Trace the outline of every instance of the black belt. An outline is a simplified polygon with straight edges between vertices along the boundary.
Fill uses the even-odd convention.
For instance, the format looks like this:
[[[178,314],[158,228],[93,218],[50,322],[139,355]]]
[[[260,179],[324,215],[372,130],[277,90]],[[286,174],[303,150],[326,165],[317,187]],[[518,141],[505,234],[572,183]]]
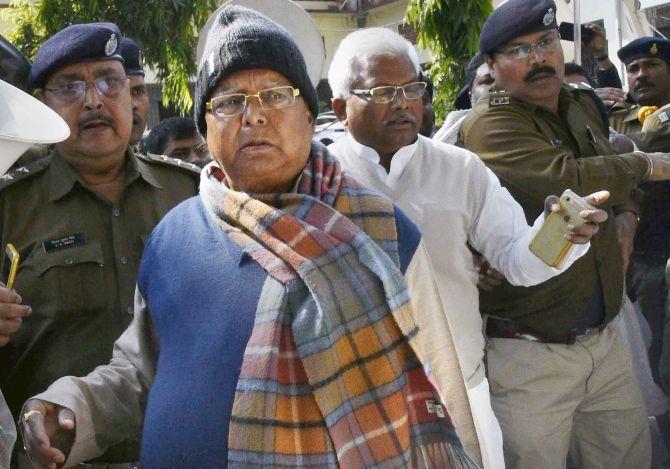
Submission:
[[[140,469],[140,462],[129,462],[127,463],[81,463],[76,467],[79,469]]]
[[[543,343],[574,344],[577,337],[582,336],[588,337],[601,331],[605,327],[605,323],[595,328],[574,329],[562,334],[546,334],[538,331],[532,328],[521,324],[509,319],[501,318],[490,316],[485,316],[485,333],[487,337],[494,338],[505,338],[526,340]]]

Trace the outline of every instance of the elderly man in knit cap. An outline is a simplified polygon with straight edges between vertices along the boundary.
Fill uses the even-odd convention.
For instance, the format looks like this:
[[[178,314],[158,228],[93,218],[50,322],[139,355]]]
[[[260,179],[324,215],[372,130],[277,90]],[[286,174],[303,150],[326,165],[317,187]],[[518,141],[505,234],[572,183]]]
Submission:
[[[477,467],[463,448],[449,418],[467,409],[467,399],[448,327],[441,323],[426,323],[415,312],[441,308],[426,251],[416,227],[384,197],[363,188],[346,176],[324,147],[311,141],[318,101],[302,56],[289,34],[263,15],[242,7],[230,6],[221,9],[210,31],[197,77],[195,119],[215,161],[202,170],[201,195],[177,207],[155,230],[147,243],[138,280],[134,323],[117,342],[112,361],[84,378],[63,378],[24,407],[28,415],[41,415],[21,424],[29,454],[42,467],[69,456],[67,465],[99,453],[126,433],[142,434],[142,466],[147,467],[400,467]],[[70,434],[74,446],[58,449],[51,443]],[[440,331],[428,341],[424,332],[432,328]]]
[[[133,123],[130,141],[131,146],[136,149],[141,139],[146,128],[149,109],[149,99],[147,87],[144,80],[145,74],[142,64],[142,55],[141,50],[135,41],[127,37],[121,38],[120,51],[124,61],[124,68],[129,79],[130,90],[133,116]]]
[[[651,454],[649,431],[644,404],[632,369],[630,353],[620,332],[618,312],[623,298],[623,267],[614,216],[629,211],[628,200],[634,186],[644,179],[659,180],[670,179],[670,160],[668,154],[633,152],[618,155],[608,140],[608,127],[602,106],[591,89],[573,88],[563,84],[564,62],[556,20],[556,4],[551,0],[509,0],[491,13],[480,35],[480,51],[484,54],[497,89],[473,108],[460,129],[463,146],[479,155],[521,205],[528,219],[534,217],[548,193],[561,193],[568,188],[582,195],[597,189],[607,189],[612,195],[604,207],[611,215],[592,242],[592,249],[561,276],[533,287],[515,287],[506,282],[480,295],[482,313],[486,315],[487,362],[493,407],[503,430],[505,456],[508,466],[525,468],[564,467],[569,448],[573,449],[577,467],[649,467]]]

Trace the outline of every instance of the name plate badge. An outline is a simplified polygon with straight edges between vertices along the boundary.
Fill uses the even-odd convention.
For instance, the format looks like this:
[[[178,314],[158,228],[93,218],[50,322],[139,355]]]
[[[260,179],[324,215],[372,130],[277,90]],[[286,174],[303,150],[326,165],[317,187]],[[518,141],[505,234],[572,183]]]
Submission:
[[[73,234],[64,236],[56,239],[48,240],[42,242],[42,246],[45,252],[49,253],[57,250],[85,244],[87,243],[84,233]]]

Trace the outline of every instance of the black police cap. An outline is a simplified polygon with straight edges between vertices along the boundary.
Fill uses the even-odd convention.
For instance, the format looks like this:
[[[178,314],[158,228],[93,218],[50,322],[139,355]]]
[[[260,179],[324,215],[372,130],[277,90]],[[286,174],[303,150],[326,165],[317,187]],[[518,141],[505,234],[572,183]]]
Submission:
[[[129,37],[123,37],[121,41],[121,54],[124,60],[124,67],[128,75],[145,75],[141,62],[142,62],[142,56],[141,51],[137,43]]]
[[[646,57],[657,58],[670,62],[670,41],[659,37],[642,37],[631,42],[619,50],[617,54],[621,61],[626,65],[640,58]]]
[[[556,15],[556,3],[552,0],[509,0],[493,11],[483,26],[480,36],[479,43],[480,51],[484,54],[491,55],[503,45],[520,36],[550,29],[557,28]]]
[[[90,23],[86,24],[77,24],[66,27],[45,41],[38,51],[29,73],[29,83],[32,88],[42,88],[50,75],[58,69],[66,65],[89,61],[113,59],[123,61],[120,52],[120,43],[122,36],[117,26],[112,23]]]

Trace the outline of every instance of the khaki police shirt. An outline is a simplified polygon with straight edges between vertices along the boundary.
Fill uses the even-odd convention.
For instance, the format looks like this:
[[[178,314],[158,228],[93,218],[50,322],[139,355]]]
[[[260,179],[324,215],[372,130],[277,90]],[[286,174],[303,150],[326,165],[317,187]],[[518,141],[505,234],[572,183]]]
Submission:
[[[609,118],[610,124],[617,132],[628,136],[634,141],[640,150],[650,152],[670,152],[670,125],[660,126],[646,132],[642,132],[643,125],[638,118],[638,113],[640,106],[632,101],[630,97],[625,101],[617,103],[609,109]]]
[[[634,243],[633,257],[655,264],[663,264],[670,253],[670,189],[670,182],[666,181],[659,182],[645,182],[638,187],[639,192],[640,206],[638,211],[640,220]],[[646,119],[643,125],[638,118],[638,113],[640,106],[634,103],[630,99],[614,105],[610,111],[610,125],[618,132],[629,136],[638,146],[642,151],[657,152],[670,152],[670,104],[663,107]]]
[[[0,185],[0,226],[2,247],[12,242],[20,252],[21,260],[14,288],[22,297],[23,303],[32,307],[32,315],[24,320],[20,330],[12,336],[10,344],[0,350],[2,390],[16,418],[24,400],[44,390],[58,378],[69,375],[82,376],[111,359],[113,344],[132,320],[135,283],[144,244],[152,230],[163,216],[178,203],[196,194],[199,177],[193,165],[179,164],[165,157],[138,157],[127,151],[127,182],[117,203],[112,204],[88,189],[75,172],[56,151],[48,157],[9,175]]]
[[[604,206],[610,211],[609,220],[600,227],[600,233],[592,239],[590,251],[564,273],[537,286],[527,288],[515,287],[505,282],[491,293],[480,292],[482,313],[511,318],[548,335],[568,333],[588,309],[603,303],[607,319],[615,316],[621,304],[623,278],[621,258],[615,230],[612,208],[626,202],[635,184],[643,178],[649,168],[646,159],[637,153],[613,156],[614,151],[608,140],[608,132],[591,91],[563,87],[559,96],[559,113],[555,114],[543,108],[527,104],[504,93],[492,93],[490,99],[479,102],[471,112],[461,128],[461,143],[483,159],[523,208],[529,222],[543,210],[545,197],[552,194],[559,195],[568,188],[583,196],[604,189],[611,191],[610,201]]]

